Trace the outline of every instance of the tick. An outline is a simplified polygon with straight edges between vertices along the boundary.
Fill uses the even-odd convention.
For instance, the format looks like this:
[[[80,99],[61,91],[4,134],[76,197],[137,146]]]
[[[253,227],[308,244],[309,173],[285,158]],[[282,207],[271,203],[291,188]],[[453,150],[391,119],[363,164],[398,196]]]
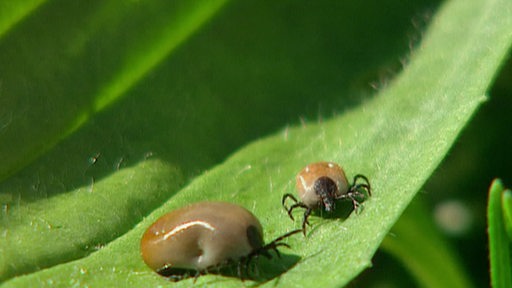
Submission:
[[[371,187],[369,181],[365,175],[357,174],[354,178],[353,183],[349,185],[343,169],[335,163],[331,162],[316,162],[308,165],[299,172],[296,178],[296,187],[300,201],[297,200],[293,195],[288,193],[282,196],[282,204],[291,219],[293,220],[292,211],[299,207],[306,209],[303,216],[302,229],[305,236],[307,223],[309,225],[308,219],[313,209],[322,209],[328,212],[335,211],[335,204],[337,200],[348,200],[352,201],[353,207],[356,212],[360,211],[361,203],[365,200],[366,194],[360,190],[364,190],[371,197]],[[295,203],[288,208],[285,203],[288,198],[291,198]],[[356,183],[362,179],[365,183]]]
[[[271,259],[270,249],[274,251],[280,257],[278,246],[291,247],[281,240],[301,231],[300,229],[289,232],[277,238],[268,244],[264,244],[262,226],[256,217],[250,212],[244,208],[234,204],[223,202],[199,202],[168,213],[160,218],[148,228],[141,240],[141,252],[144,262],[151,268],[163,276],[169,276],[171,280],[179,280],[185,278],[188,272],[195,271],[195,277],[229,265],[237,264],[238,276],[242,278],[242,267],[246,272],[252,259],[261,255]]]

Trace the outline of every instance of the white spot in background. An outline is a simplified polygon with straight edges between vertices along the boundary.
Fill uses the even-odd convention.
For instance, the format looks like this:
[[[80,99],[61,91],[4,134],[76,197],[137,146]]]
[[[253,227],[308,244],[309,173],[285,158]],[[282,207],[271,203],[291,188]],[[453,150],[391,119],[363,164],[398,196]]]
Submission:
[[[455,236],[461,235],[467,233],[471,226],[473,222],[473,218],[469,209],[463,202],[456,200],[449,200],[437,204],[434,210],[434,217],[437,224],[442,230],[448,234]]]

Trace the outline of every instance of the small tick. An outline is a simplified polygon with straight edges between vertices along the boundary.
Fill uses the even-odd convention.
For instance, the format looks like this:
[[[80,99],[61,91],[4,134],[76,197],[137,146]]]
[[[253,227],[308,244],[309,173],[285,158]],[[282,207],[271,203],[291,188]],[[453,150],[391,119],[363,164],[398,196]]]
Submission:
[[[338,165],[332,162],[319,162],[310,164],[300,171],[296,178],[296,188],[301,201],[298,201],[293,195],[288,193],[282,196],[282,204],[291,219],[293,220],[292,211],[296,208],[301,207],[306,209],[303,216],[302,229],[305,236],[307,223],[309,225],[308,219],[313,209],[323,209],[328,212],[335,211],[335,200],[348,200],[352,201],[353,207],[356,212],[360,211],[361,205],[367,195],[359,190],[363,189],[371,197],[371,186],[366,176],[358,174],[354,178],[353,183],[349,185],[343,169]],[[295,203],[288,208],[285,204],[286,198],[291,198]],[[357,183],[361,178],[366,183]]]
[[[243,281],[242,267],[248,275],[248,267],[253,258],[263,255],[268,258],[273,258],[269,251],[273,250],[280,257],[278,246],[291,247],[280,240],[302,231],[300,229],[289,232],[277,238],[268,244],[264,244],[262,226],[256,217],[250,212],[244,208],[233,204],[222,202],[199,202],[168,213],[160,218],[148,228],[141,240],[141,251],[144,262],[151,268],[163,276],[169,276],[171,280],[180,280],[186,277],[190,271],[195,271],[195,277],[207,273],[212,270],[235,264],[237,264],[238,275]]]

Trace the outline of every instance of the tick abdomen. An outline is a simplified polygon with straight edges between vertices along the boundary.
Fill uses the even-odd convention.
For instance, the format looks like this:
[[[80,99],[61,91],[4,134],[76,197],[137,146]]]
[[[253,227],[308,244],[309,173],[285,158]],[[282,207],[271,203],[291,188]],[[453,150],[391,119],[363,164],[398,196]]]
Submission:
[[[236,260],[247,255],[263,245],[262,228],[258,220],[247,210],[234,204],[219,202],[201,202],[171,212],[161,217],[147,230],[142,239],[141,244],[142,256],[147,265],[157,271],[174,267],[179,268],[201,270],[223,263],[229,260]]]

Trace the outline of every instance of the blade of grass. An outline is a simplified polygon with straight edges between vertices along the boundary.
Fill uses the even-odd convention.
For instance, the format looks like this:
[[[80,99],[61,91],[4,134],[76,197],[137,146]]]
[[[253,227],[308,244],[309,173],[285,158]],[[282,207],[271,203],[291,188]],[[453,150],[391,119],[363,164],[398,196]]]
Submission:
[[[492,287],[512,287],[512,269],[510,245],[510,241],[508,238],[503,215],[502,204],[502,196],[504,193],[504,187],[499,179],[495,179],[492,183],[489,190],[488,209],[488,226],[489,244],[491,281]]]
[[[45,0],[22,0],[18,1],[0,1],[0,40],[4,34],[10,32],[8,31],[19,22],[45,2]]]
[[[504,221],[505,227],[509,237],[509,240],[512,241],[512,191],[507,189],[503,193],[502,202],[502,206]]]
[[[20,31],[0,43],[0,74],[2,74],[0,106],[0,117],[10,117],[9,125],[0,126],[0,157],[3,162],[0,168],[0,181],[18,171],[81,127],[92,117],[127,94],[126,92],[142,79],[212,17],[224,5],[225,0],[215,1],[130,3],[101,1],[90,3],[55,1],[46,5],[24,25],[17,27]],[[152,17],[154,10],[168,12],[168,17]],[[111,37],[112,29],[118,35],[129,34],[130,40],[128,46],[125,37]],[[45,21],[44,17],[56,18],[60,21]],[[74,73],[83,66],[89,66],[81,73]],[[95,68],[93,73],[87,73],[91,68]],[[67,11],[62,16],[60,11]]]

